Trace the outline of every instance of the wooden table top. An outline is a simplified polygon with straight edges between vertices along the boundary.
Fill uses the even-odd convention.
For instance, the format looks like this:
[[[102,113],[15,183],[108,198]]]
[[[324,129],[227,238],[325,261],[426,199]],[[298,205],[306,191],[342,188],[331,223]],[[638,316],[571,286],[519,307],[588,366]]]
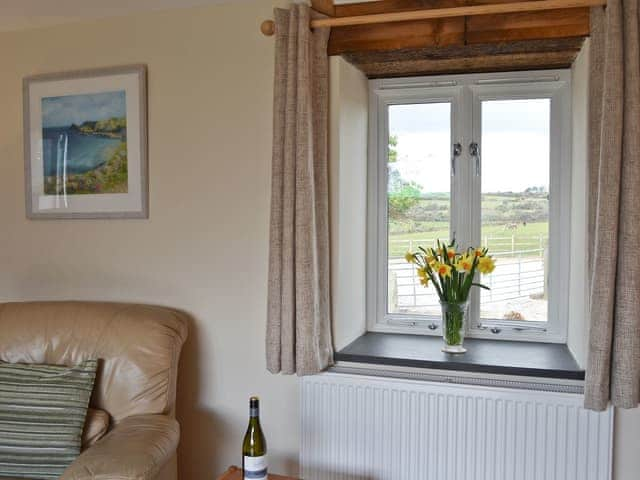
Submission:
[[[231,466],[223,475],[218,478],[218,480],[242,480],[242,469],[235,466]],[[269,480],[300,480],[300,479],[292,477],[273,474],[269,474],[268,477]]]

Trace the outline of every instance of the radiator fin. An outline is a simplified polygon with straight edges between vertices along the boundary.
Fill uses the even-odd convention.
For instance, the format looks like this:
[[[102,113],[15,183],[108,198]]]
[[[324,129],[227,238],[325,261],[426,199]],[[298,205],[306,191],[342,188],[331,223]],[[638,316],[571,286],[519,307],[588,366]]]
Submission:
[[[583,395],[442,383],[327,373],[302,379],[301,401],[302,425],[301,465],[304,480],[610,480],[613,414],[612,409],[599,413],[582,408]]]

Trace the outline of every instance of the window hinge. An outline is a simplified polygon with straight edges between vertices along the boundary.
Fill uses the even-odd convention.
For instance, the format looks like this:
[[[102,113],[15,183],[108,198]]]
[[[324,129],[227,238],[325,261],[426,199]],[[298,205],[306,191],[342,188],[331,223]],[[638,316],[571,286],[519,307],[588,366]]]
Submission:
[[[524,331],[547,332],[547,328],[543,326],[539,325],[525,325],[509,323],[497,323],[487,324],[479,323],[476,328],[483,330],[488,330],[494,334],[498,334],[502,332],[503,328],[505,328],[520,332]]]

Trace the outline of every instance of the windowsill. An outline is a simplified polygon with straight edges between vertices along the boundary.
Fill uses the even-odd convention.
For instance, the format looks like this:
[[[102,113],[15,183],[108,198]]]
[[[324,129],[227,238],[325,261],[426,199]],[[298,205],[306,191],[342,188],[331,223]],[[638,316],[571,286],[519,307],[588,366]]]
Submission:
[[[481,339],[465,339],[464,344],[468,351],[464,354],[448,354],[441,351],[442,341],[441,337],[368,332],[334,355],[337,361],[431,369],[462,371],[469,372],[573,380],[584,380],[584,370],[579,366],[566,345],[545,343],[489,340]]]

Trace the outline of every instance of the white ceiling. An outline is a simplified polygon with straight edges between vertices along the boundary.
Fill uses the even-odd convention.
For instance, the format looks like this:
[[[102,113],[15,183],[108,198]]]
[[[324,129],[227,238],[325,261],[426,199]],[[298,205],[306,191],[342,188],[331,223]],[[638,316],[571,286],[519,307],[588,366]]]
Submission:
[[[40,27],[102,17],[120,16],[147,11],[189,7],[226,2],[238,2],[244,0],[0,0],[0,31],[16,30]]]

